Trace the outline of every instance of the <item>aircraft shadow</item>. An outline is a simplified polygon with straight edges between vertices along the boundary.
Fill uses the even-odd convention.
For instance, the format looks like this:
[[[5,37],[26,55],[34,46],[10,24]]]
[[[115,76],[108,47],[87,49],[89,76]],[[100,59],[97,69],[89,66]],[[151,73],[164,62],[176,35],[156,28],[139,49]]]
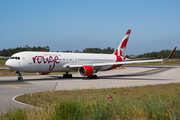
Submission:
[[[95,80],[99,79],[97,80],[109,79],[109,80],[113,79],[117,79],[122,80],[122,79],[135,80],[156,80],[154,79],[138,78],[129,78],[127,77],[138,76],[144,76],[148,75],[155,74],[162,72],[163,72],[172,68],[173,67],[169,68],[171,67],[160,67],[154,70],[149,70],[141,72],[129,74],[117,75],[109,75],[99,76],[97,77],[99,78],[95,79],[84,77],[78,77],[68,78],[64,78],[60,76],[48,76],[53,78],[38,79],[33,79],[33,81],[42,80],[59,80],[57,81],[62,80],[74,80],[78,79],[85,80]],[[166,79],[155,79],[158,80],[168,80]],[[29,79],[29,81],[32,81],[32,79]],[[25,80],[28,81],[28,79]]]
[[[139,76],[144,76],[148,75],[155,74],[166,71],[170,69],[173,69],[168,67],[169,68],[162,67],[164,68],[158,68],[154,70],[149,70],[141,72],[128,74],[118,75],[102,76],[99,76],[100,78],[105,79],[111,77],[126,77]]]

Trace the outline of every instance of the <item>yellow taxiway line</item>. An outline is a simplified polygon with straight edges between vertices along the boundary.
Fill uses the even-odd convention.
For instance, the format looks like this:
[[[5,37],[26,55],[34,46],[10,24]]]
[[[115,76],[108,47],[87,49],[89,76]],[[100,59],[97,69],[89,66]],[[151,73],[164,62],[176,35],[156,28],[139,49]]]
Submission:
[[[74,82],[72,83],[80,84],[93,85],[98,85],[96,84],[86,83]]]
[[[19,87],[9,85],[3,85],[3,86],[15,88],[21,88]]]
[[[173,76],[177,75],[180,71],[177,72],[171,75],[169,75],[170,77]]]

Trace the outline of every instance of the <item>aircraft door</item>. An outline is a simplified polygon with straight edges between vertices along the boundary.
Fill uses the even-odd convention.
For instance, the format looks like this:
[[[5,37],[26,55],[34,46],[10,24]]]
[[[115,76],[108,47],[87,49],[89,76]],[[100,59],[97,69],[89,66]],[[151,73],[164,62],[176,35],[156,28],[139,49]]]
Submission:
[[[33,58],[32,60],[32,55],[29,55],[28,58],[28,63],[31,64],[32,64]]]

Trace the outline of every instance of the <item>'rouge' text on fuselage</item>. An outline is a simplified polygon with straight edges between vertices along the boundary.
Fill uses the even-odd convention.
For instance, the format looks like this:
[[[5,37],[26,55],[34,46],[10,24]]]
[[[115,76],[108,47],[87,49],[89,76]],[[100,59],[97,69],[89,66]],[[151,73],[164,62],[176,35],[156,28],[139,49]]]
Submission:
[[[53,63],[54,64],[49,66],[49,71],[52,71],[54,69],[55,65],[60,63],[60,61],[56,61],[59,59],[58,56],[54,56],[54,58],[51,56],[48,57],[50,58],[46,57],[46,58],[43,56],[36,56],[31,58],[33,58],[33,63],[35,64],[37,60],[38,65],[39,64],[43,63],[46,64],[46,63],[49,64]]]

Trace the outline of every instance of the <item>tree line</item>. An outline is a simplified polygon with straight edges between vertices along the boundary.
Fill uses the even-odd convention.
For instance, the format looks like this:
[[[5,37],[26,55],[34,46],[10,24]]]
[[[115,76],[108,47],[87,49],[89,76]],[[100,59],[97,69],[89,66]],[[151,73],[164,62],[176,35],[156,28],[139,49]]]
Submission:
[[[168,57],[168,55],[173,51],[171,50],[163,50],[159,52],[154,52],[141,54],[136,57],[139,58],[145,58],[154,57],[155,59],[159,59],[163,58],[163,59]],[[180,50],[176,50],[173,55],[172,58],[176,59],[174,58],[180,58]]]
[[[114,48],[108,47],[103,49],[99,48],[87,48],[83,49],[82,53],[99,53],[108,54],[112,54],[114,52]]]
[[[4,49],[0,51],[0,56],[10,56],[18,52],[27,51],[42,51],[40,50],[46,51],[50,51],[50,48],[48,46],[44,47],[40,47],[40,46],[37,47],[33,46],[35,47],[30,47],[27,45],[24,47],[20,47],[14,48]]]
[[[15,53],[23,51],[42,51],[40,50],[46,51],[50,51],[50,50],[49,46],[43,47],[37,46],[39,47],[29,47],[27,44],[25,47],[21,47],[13,48],[12,50],[12,48],[0,50],[0,56],[10,56],[14,54]],[[62,51],[60,52],[69,52],[73,53],[71,52],[78,53],[95,53],[110,54],[114,53],[115,48],[108,47],[103,49],[99,48],[87,48],[83,49],[83,51],[76,50],[74,51],[70,50]],[[136,56],[136,58],[145,58],[154,57],[156,59],[165,58],[173,51],[171,50],[163,50],[159,52],[154,52],[141,54]],[[176,50],[172,58],[180,58],[180,50]],[[126,57],[130,58],[129,55],[126,55]]]
[[[114,52],[114,48],[108,47],[103,49],[99,48],[86,48],[82,50],[84,51],[80,51],[76,49],[74,52],[75,53],[99,53],[108,54],[112,54]],[[71,53],[74,51],[70,50],[65,50],[67,51],[60,51],[63,52],[71,52]]]
[[[40,46],[37,47],[33,46],[35,47],[30,47],[27,45],[24,47],[22,47],[12,48],[0,50],[0,56],[10,56],[18,52],[27,51],[42,51],[40,50],[46,51],[50,51],[50,50],[49,46],[44,47],[40,47]],[[97,53],[112,54],[114,52],[114,48],[108,47],[103,49],[99,48],[86,48],[82,50],[84,51],[75,50],[74,53]],[[71,52],[71,53],[74,51],[70,50],[65,50],[67,51],[60,51],[63,52]],[[59,52],[58,50],[57,52]]]

